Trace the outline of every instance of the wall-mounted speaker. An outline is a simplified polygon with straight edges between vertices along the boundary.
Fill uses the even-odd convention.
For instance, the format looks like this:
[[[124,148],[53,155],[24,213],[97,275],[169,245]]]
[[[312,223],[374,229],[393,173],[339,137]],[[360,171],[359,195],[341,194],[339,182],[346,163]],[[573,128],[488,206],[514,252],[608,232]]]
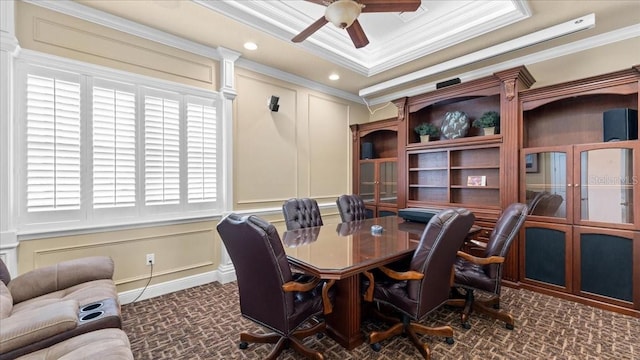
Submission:
[[[279,107],[278,103],[279,99],[279,97],[277,96],[271,96],[268,102],[268,106],[271,111],[276,112],[278,111]]]
[[[373,159],[375,156],[374,152],[373,143],[369,142],[363,142],[361,145],[361,159]]]
[[[605,111],[603,114],[603,142],[615,141],[634,140],[638,139],[638,114],[637,110],[626,108],[619,108]]]

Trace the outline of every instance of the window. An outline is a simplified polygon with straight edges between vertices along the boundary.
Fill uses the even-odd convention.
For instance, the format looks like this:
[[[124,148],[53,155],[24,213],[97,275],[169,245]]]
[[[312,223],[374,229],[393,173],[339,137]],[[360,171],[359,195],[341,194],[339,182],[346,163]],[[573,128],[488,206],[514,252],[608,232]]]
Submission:
[[[93,152],[93,208],[126,207],[136,206],[136,104],[134,91],[125,91],[115,88],[112,83],[104,86],[93,86],[93,113],[92,130]]]
[[[162,82],[140,76],[101,69],[98,75],[92,73],[93,65],[79,72],[68,71],[30,64],[19,63],[17,67],[19,87],[17,102],[18,116],[24,113],[25,125],[17,142],[24,155],[17,163],[26,162],[26,171],[18,173],[17,183],[24,195],[20,197],[21,225],[45,229],[63,229],[68,226],[83,227],[128,224],[141,221],[170,220],[214,215],[219,209],[219,129],[217,113],[218,93]]]
[[[75,210],[80,208],[80,96],[80,84],[76,81],[64,80],[69,76],[51,77],[29,74],[27,78],[26,116],[27,130],[26,146],[27,150],[27,171],[26,208],[30,212]]]
[[[187,107],[187,139],[188,147],[187,151],[188,163],[188,203],[199,203],[217,200],[217,140],[215,135],[217,132],[217,117],[216,108],[203,102],[193,98],[189,100]]]

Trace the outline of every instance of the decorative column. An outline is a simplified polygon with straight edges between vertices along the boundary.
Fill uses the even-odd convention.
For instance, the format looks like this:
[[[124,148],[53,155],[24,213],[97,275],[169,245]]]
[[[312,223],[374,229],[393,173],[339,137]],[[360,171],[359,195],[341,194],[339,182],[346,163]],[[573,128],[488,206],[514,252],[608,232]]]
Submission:
[[[17,209],[15,204],[14,161],[14,146],[13,93],[14,84],[13,67],[14,59],[20,49],[15,33],[14,12],[14,1],[0,1],[0,78],[4,79],[0,83],[0,218],[0,257],[5,263],[12,276],[17,276],[17,249],[18,245],[16,227]]]
[[[222,130],[220,136],[222,140],[222,155],[223,153],[222,166],[224,170],[224,179],[222,179],[222,201],[224,212],[228,212],[233,210],[233,108],[233,101],[237,95],[235,87],[235,62],[241,54],[225,48],[220,47],[217,49],[220,56],[220,86],[221,102],[219,108],[219,113],[221,117]],[[220,264],[218,268],[219,280],[222,284],[236,280],[235,270],[224,245],[221,243],[221,253]]]

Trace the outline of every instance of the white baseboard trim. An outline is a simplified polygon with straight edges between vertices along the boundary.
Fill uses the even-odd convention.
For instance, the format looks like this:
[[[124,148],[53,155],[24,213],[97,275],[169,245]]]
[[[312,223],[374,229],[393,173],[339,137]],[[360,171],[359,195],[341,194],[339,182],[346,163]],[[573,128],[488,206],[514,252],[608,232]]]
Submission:
[[[144,300],[197,286],[207,284],[216,281],[223,283],[235,280],[235,271],[232,279],[228,273],[222,273],[218,270],[214,271],[182,278],[148,286],[141,296],[140,294],[143,290],[143,288],[125,291],[118,294],[120,304],[127,304],[132,302],[136,297],[140,295],[140,298],[136,301]]]

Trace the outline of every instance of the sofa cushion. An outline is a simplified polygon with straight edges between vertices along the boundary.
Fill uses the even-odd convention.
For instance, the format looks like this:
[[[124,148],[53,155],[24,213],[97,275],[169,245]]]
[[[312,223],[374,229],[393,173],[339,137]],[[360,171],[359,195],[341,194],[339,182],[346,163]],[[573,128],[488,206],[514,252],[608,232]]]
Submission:
[[[13,307],[13,313],[41,307],[64,300],[76,300],[80,307],[84,305],[108,298],[118,299],[116,287],[112,280],[95,280],[50,293],[34,298],[19,303],[15,303]]]
[[[78,324],[78,303],[74,300],[58,301],[58,302],[27,311],[13,313],[8,317],[4,319],[0,331],[0,355],[16,349],[21,348],[76,328]]]
[[[44,349],[19,357],[20,360],[49,360],[58,359],[63,360],[86,359],[115,360],[134,360],[131,350],[129,341],[125,333],[119,329],[104,329],[90,332],[69,339]]]
[[[0,319],[6,318],[11,314],[13,306],[13,300],[11,294],[6,286],[3,282],[0,282]]]
[[[12,295],[15,304],[43,295],[66,289],[81,284],[97,280],[112,280],[114,269],[114,264],[111,258],[103,256],[81,258],[67,261],[49,266],[35,269],[14,278],[9,282],[8,287]]]
[[[4,283],[7,286],[11,279],[11,275],[8,270],[5,264],[1,258],[0,260],[0,282]]]

